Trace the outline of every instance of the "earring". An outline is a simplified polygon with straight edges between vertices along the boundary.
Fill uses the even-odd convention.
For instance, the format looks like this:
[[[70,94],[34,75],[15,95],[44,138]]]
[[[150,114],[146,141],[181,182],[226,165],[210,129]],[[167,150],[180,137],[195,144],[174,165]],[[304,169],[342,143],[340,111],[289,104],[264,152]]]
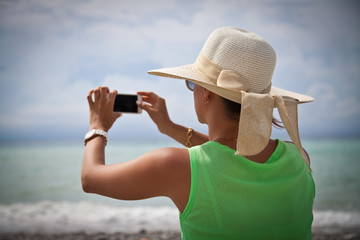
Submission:
[[[209,102],[209,97],[207,96],[205,97],[203,102],[206,104],[210,103]]]

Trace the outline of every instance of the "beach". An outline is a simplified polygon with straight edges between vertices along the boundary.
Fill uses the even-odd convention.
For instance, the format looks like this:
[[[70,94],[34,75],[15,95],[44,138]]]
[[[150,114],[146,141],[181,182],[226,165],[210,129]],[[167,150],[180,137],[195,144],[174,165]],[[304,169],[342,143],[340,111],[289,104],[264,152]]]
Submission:
[[[137,233],[114,233],[108,234],[110,233],[97,233],[89,234],[81,232],[79,233],[55,234],[32,234],[24,233],[8,234],[0,235],[0,240],[181,240],[180,232],[169,232],[163,231],[151,232],[141,231]]]
[[[43,202],[29,203],[0,204],[0,239],[61,239],[65,240],[70,239],[92,239],[96,240],[115,239],[149,239],[154,240],[159,239],[180,239],[180,228],[178,210],[172,206],[144,206],[141,204],[138,206],[126,206],[118,203],[70,202],[59,202],[41,201]],[[314,211],[313,232],[313,239],[360,239],[360,214],[355,212],[327,211]]]
[[[356,227],[352,228],[332,228],[326,227],[328,228],[313,228],[312,233],[313,231],[313,240],[359,240],[360,238],[360,228]]]
[[[0,239],[3,240],[180,240],[181,236],[180,232],[173,232],[161,231],[153,232],[141,231],[137,233],[97,233],[89,234],[82,232],[78,233],[56,234],[38,234],[20,233],[4,234],[0,234]],[[360,240],[360,228],[336,229],[322,228],[317,228],[313,230],[313,240]]]

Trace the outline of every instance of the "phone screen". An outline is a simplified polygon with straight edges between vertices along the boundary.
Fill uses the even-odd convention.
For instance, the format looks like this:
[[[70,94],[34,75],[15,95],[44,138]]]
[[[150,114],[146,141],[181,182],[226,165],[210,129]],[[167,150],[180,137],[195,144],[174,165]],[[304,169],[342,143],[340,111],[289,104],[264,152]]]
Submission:
[[[131,113],[139,113],[139,110],[137,105],[136,102],[138,99],[138,95],[119,94],[117,94],[114,105],[114,112]]]

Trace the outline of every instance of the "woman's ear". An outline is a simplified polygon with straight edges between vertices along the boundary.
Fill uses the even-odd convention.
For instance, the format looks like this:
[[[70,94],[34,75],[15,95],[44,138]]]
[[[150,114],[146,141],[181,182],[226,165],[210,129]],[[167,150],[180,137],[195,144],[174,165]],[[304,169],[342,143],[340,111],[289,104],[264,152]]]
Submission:
[[[204,88],[203,89],[203,94],[204,98],[210,98],[211,92],[208,90]]]
[[[204,88],[203,87],[204,92],[203,90],[203,102],[207,104],[209,103],[210,99],[211,92],[208,90]]]

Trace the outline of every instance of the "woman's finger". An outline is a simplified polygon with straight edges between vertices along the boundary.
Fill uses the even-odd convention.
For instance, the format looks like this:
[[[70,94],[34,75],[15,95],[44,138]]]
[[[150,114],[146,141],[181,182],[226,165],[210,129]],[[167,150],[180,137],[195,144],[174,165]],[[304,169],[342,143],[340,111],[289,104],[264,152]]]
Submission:
[[[104,86],[102,86],[101,88],[100,86],[101,91],[102,92],[100,93],[105,95],[109,93],[110,92],[108,87]]]
[[[144,92],[140,91],[136,93],[142,96],[142,97],[146,97],[150,99],[155,99],[159,96],[158,95],[152,92]]]
[[[94,90],[94,98],[95,102],[98,102],[100,99],[100,86],[98,87]]]
[[[100,86],[100,101],[104,103],[108,99],[108,95],[109,91],[108,87],[106,87],[102,86],[101,88]]]
[[[154,105],[155,105],[156,101],[156,100],[146,97],[142,97],[142,101],[143,101],[149,104]]]
[[[149,112],[149,111],[151,107],[151,106],[147,104],[142,101],[136,101],[136,103],[139,107],[147,112]]]
[[[92,89],[88,92],[87,97],[87,99],[90,107],[91,106],[94,104],[92,97],[93,93],[94,93],[94,89]]]
[[[115,102],[115,99],[118,92],[116,91],[118,90],[114,90],[110,92],[109,95],[109,99],[111,102]]]
[[[151,104],[151,105],[155,105],[156,102],[158,98],[158,95],[154,94],[156,93],[150,92],[136,92],[140,95],[141,95],[143,101],[144,101]]]
[[[155,93],[151,92],[142,91],[138,91],[137,94],[146,96],[157,95]]]

